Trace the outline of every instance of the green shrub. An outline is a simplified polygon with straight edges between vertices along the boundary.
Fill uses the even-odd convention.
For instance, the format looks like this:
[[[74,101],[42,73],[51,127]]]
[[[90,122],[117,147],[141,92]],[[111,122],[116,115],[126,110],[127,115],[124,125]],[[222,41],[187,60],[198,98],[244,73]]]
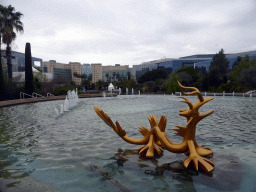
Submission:
[[[70,89],[71,91],[77,89],[74,87],[58,87],[57,90],[56,88],[54,92],[53,90],[53,95],[67,95],[67,93]]]
[[[170,79],[164,83],[164,85],[166,89],[166,93],[169,94],[174,93],[181,90],[180,89],[180,88],[177,82],[177,81],[181,81],[180,80],[177,74],[173,73],[170,75]]]

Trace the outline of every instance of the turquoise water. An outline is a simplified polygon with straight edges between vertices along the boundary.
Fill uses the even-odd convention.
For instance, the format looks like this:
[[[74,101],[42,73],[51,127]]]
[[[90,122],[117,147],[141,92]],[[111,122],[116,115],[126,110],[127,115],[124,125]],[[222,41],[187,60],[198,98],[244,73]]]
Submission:
[[[125,96],[109,98],[101,98],[81,99],[78,105],[69,111],[57,116],[54,109],[58,108],[64,101],[55,101],[8,107],[0,109],[0,129],[1,133],[0,144],[0,190],[5,191],[118,191],[240,191],[253,191],[256,187],[255,179],[256,175],[256,139],[255,135],[256,129],[256,98],[218,97],[203,106],[201,112],[210,109],[216,110],[212,115],[199,122],[196,132],[196,142],[209,148],[215,153],[211,159],[215,164],[215,169],[212,174],[207,174],[202,171],[196,172],[192,168],[184,169],[182,162],[187,157],[183,154],[174,154],[164,150],[163,155],[150,160],[138,155],[136,151],[140,146],[128,144],[116,135],[96,114],[93,109],[94,105],[99,107],[115,121],[117,120],[129,136],[135,138],[141,138],[138,128],[141,124],[149,128],[148,115],[155,115],[159,120],[162,114],[167,117],[167,126],[166,131],[170,139],[176,142],[182,141],[180,137],[174,135],[171,129],[176,125],[186,126],[186,119],[178,115],[180,109],[188,107],[178,97],[165,95],[139,96]],[[193,102],[197,97],[188,97]]]

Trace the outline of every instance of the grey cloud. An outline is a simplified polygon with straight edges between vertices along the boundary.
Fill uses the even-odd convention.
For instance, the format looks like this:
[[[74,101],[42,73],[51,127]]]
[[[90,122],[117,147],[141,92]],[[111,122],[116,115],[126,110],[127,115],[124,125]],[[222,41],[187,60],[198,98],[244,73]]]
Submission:
[[[55,36],[57,33],[52,29],[48,29],[50,28],[46,29],[43,31],[43,35],[46,36]]]
[[[231,21],[228,26],[228,27],[232,27],[231,26],[239,28],[240,27],[247,27],[254,28],[256,23],[256,1],[251,8],[251,9],[245,12],[239,13],[241,14],[237,14],[233,17],[230,18],[232,19]]]
[[[139,64],[138,62],[148,61],[150,59],[158,59],[164,56],[169,57],[181,57],[189,54],[202,53],[216,53],[222,48],[227,52],[245,50],[246,48],[255,47],[256,41],[254,34],[256,13],[254,0],[222,0],[224,1],[216,0],[208,1],[196,0],[192,1],[184,0],[169,0],[157,1],[153,0],[109,1],[90,0],[84,1],[66,1],[54,0],[50,1],[24,0],[3,0],[5,6],[10,4],[25,15],[22,19],[24,25],[24,35],[19,35],[15,42],[20,49],[19,51],[24,52],[24,42],[29,40],[33,46],[33,54],[44,59],[54,59],[60,62],[67,62],[79,58],[86,59],[79,62],[87,62],[86,58],[107,64],[111,64],[120,59],[124,62],[120,64]],[[246,6],[238,7],[241,3]],[[65,32],[69,30],[72,34]],[[80,30],[78,34],[75,30]],[[65,31],[64,36],[61,32]],[[209,22],[207,19],[209,15]]]

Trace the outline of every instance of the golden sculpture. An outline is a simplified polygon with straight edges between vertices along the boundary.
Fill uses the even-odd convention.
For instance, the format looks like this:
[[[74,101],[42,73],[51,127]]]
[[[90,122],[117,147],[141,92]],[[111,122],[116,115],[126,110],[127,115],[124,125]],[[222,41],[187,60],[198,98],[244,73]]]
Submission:
[[[192,163],[198,172],[198,165],[205,171],[209,173],[213,171],[214,163],[208,159],[202,156],[212,155],[214,153],[209,149],[201,146],[196,143],[195,138],[196,125],[199,121],[208,116],[214,112],[214,110],[209,110],[205,112],[198,112],[199,108],[203,105],[209,101],[213,99],[213,97],[203,97],[197,88],[191,87],[184,87],[178,82],[179,86],[184,89],[193,90],[193,92],[188,93],[184,93],[181,88],[181,93],[184,95],[197,95],[198,99],[195,103],[191,103],[186,97],[179,97],[184,99],[184,101],[180,101],[188,104],[188,107],[185,109],[181,109],[179,115],[187,118],[187,122],[186,127],[177,125],[175,129],[176,133],[175,134],[183,137],[183,141],[180,143],[175,143],[170,140],[169,139],[166,134],[165,131],[167,119],[162,115],[159,122],[154,115],[148,117],[150,123],[151,129],[150,130],[144,126],[139,127],[139,131],[144,137],[140,139],[134,139],[127,136],[125,130],[123,130],[119,123],[114,124],[107,114],[105,114],[99,107],[94,107],[96,112],[102,120],[114,130],[122,139],[131,144],[144,145],[144,146],[138,149],[140,155],[146,153],[146,158],[154,158],[154,151],[159,155],[161,155],[163,151],[162,147],[173,153],[183,153],[188,152],[189,154],[188,158],[185,159],[183,163],[186,168]]]

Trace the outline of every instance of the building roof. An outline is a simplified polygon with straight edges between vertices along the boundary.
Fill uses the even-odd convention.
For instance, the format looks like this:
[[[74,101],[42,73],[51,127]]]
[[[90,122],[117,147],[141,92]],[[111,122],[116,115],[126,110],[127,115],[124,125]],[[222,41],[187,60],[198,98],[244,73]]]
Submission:
[[[225,54],[227,58],[228,57],[239,57],[237,56],[245,57],[247,55],[256,55],[256,50],[253,51],[243,52],[231,54]]]

